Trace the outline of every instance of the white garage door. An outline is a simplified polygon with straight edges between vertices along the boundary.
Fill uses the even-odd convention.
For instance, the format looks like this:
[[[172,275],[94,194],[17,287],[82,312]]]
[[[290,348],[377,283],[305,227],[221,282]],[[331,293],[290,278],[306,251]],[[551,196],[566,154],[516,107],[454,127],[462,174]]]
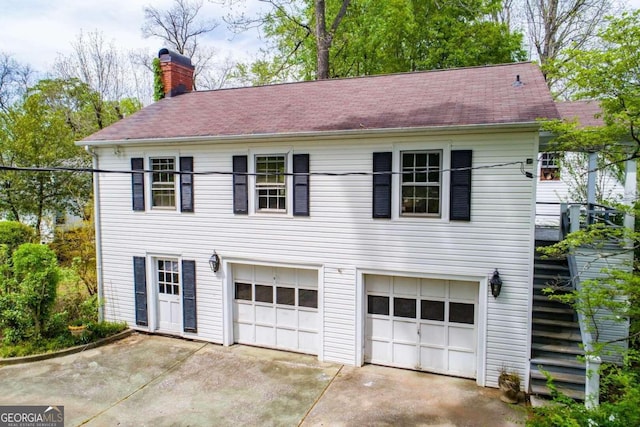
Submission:
[[[233,269],[234,299],[234,332],[235,342],[312,354],[318,354],[319,341],[318,336],[319,325],[318,304],[318,274],[317,270],[267,267],[263,266],[234,265]]]
[[[476,378],[477,318],[477,304],[479,284],[474,282],[453,281],[397,277],[374,275],[366,275],[365,279],[366,293],[366,336],[365,361],[372,363],[472,378]]]

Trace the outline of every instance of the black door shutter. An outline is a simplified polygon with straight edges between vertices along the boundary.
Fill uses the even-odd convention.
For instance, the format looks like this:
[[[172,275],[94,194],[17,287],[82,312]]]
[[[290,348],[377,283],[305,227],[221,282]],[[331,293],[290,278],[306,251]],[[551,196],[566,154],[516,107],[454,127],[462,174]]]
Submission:
[[[144,185],[144,172],[133,172],[132,175],[132,203],[134,211],[145,211]],[[140,171],[144,170],[144,162],[143,158],[131,158],[131,170],[135,171],[140,169]]]
[[[470,221],[471,197],[471,182],[472,150],[455,150],[451,152],[451,170],[450,203],[450,220]],[[460,168],[464,170],[455,170]]]
[[[146,274],[146,261],[145,257],[137,257],[133,256],[134,274],[135,307],[136,319],[136,324],[140,326],[148,326],[147,309],[147,297]]]
[[[194,212],[193,187],[193,175],[188,173],[184,174],[180,174],[180,186],[181,208],[181,212]],[[193,157],[180,157],[180,172],[193,172]]]
[[[293,216],[309,216],[309,175],[304,175],[309,173],[309,154],[295,154],[293,157]],[[297,174],[304,174],[302,175],[295,175]]]
[[[378,153],[373,153],[373,218],[391,218],[391,196],[392,190],[391,186],[392,178],[391,174],[392,168],[392,152],[380,152]]]
[[[241,155],[239,156],[233,156],[233,195],[234,213],[239,214],[248,214],[248,187],[247,182],[248,178],[246,174],[248,172],[247,165],[247,155]]]
[[[183,309],[183,326],[184,332],[197,332],[196,298],[196,278],[195,261],[191,260],[183,260],[182,265]]]

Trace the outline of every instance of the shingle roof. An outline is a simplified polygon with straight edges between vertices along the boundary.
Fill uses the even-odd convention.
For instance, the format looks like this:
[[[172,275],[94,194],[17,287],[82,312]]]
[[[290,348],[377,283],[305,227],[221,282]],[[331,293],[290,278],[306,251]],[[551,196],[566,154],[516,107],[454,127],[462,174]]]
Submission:
[[[598,101],[584,101],[562,102],[557,102],[557,108],[562,119],[571,121],[576,119],[581,126],[603,126],[604,122],[600,116],[602,112]]]
[[[414,128],[441,126],[506,124],[532,122],[539,118],[559,118],[558,112],[538,67],[530,62],[504,65],[307,82],[254,87],[195,92],[161,100],[122,120],[88,137],[84,141],[115,141],[132,139],[177,138],[199,136],[234,136],[371,129]],[[513,85],[518,74],[523,85]]]

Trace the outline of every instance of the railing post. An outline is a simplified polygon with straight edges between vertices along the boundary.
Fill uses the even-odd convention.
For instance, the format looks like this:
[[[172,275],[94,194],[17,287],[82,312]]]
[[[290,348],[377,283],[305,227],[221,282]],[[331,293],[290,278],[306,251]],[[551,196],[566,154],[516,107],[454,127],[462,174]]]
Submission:
[[[598,356],[588,355],[586,357],[586,371],[585,394],[585,406],[590,409],[599,406],[599,394],[600,372],[601,360]]]
[[[580,205],[576,204],[569,206],[569,211],[570,227],[569,232],[574,232],[579,230],[580,228]]]
[[[594,224],[595,220],[595,212],[594,212],[596,200],[596,192],[597,162],[597,158],[598,154],[594,152],[589,153],[588,168],[587,196],[587,224],[590,225]]]

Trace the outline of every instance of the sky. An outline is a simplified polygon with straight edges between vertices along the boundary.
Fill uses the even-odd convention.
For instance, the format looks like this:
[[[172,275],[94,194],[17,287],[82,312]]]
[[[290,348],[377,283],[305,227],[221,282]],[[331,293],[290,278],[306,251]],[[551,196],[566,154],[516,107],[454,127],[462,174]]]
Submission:
[[[160,40],[152,38],[144,39],[140,29],[144,21],[143,6],[151,5],[161,10],[168,9],[173,1],[169,0],[0,0],[0,52],[10,53],[19,63],[30,64],[36,71],[45,72],[50,69],[59,55],[70,55],[72,48],[72,44],[77,38],[81,31],[85,33],[96,31],[101,32],[105,42],[113,42],[115,46],[125,52],[134,49],[145,49],[155,53],[164,46]],[[241,35],[235,35],[228,30],[222,19],[230,10],[216,3],[204,0],[200,14],[208,19],[213,18],[222,23],[203,42],[211,43],[222,58],[231,57],[237,60],[247,60],[257,53],[261,43],[256,33]],[[249,0],[249,7],[255,7],[256,0]]]
[[[85,32],[100,31],[106,42],[113,42],[115,46],[125,51],[132,49],[143,49],[155,53],[164,46],[160,40],[143,38],[140,29],[144,21],[143,7],[150,4],[159,9],[167,9],[173,0],[0,0],[0,52],[10,53],[19,62],[31,65],[36,71],[45,72],[50,70],[58,55],[70,55],[73,43],[81,31]],[[261,44],[257,33],[234,35],[222,24],[205,40],[216,48],[220,58],[231,58],[236,61],[246,61],[256,54]],[[230,11],[216,2],[205,0],[200,14],[208,18],[212,17],[220,21]],[[631,8],[640,8],[640,0],[625,0]],[[257,0],[247,0],[249,8],[256,9]]]

